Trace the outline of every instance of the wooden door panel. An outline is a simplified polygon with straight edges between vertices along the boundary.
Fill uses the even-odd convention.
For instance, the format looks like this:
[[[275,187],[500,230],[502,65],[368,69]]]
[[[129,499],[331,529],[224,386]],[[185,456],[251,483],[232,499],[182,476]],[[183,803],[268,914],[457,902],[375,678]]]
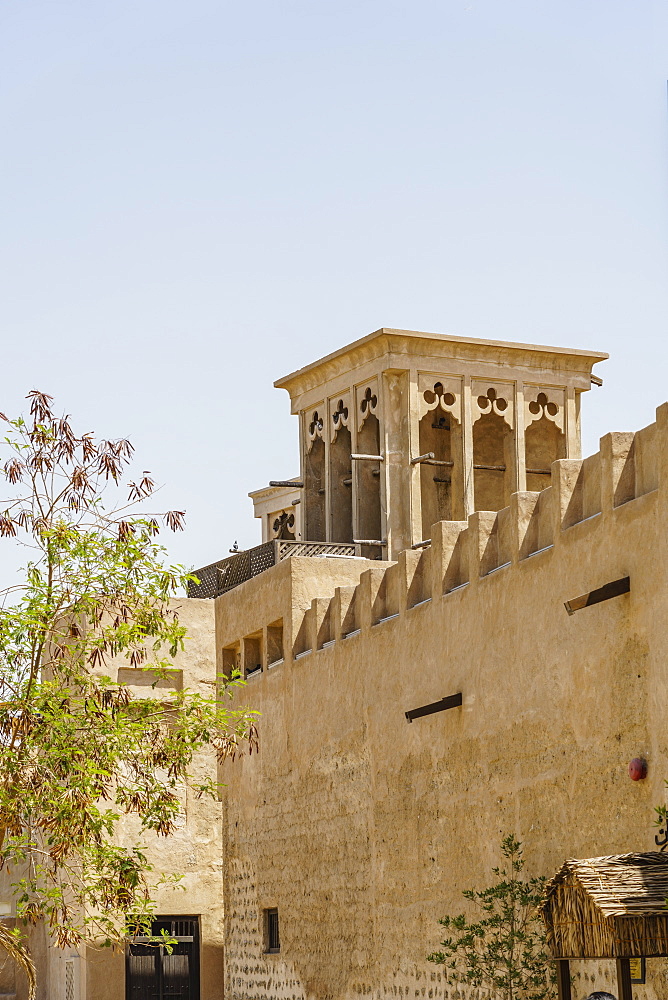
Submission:
[[[152,923],[151,934],[159,938],[162,928],[176,941],[170,954],[164,946],[137,940],[129,941],[126,950],[126,1000],[199,1000],[199,918],[185,917],[159,917]]]

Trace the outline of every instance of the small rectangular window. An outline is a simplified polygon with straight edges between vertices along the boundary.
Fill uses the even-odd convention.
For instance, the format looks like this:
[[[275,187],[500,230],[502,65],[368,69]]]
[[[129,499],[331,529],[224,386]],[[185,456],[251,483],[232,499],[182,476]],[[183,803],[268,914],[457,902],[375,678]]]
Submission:
[[[248,677],[261,672],[263,667],[262,637],[262,633],[244,637],[243,642],[243,658],[244,676]]]
[[[278,908],[272,908],[265,911],[266,917],[266,929],[267,953],[278,953],[280,950],[279,925]]]
[[[235,671],[240,673],[241,659],[239,642],[222,650],[222,671],[225,676],[230,678]]]
[[[283,642],[283,625],[282,619],[275,622],[267,627],[267,659],[268,667],[279,663],[284,659]]]

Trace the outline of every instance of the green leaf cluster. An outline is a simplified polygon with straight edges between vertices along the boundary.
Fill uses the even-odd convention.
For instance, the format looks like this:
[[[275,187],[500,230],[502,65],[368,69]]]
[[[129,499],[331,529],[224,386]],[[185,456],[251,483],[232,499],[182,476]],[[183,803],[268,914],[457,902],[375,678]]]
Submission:
[[[521,843],[511,834],[502,839],[501,847],[504,863],[492,870],[498,881],[483,890],[466,889],[463,894],[477,914],[472,920],[463,914],[441,918],[440,922],[451,934],[440,944],[442,949],[428,956],[428,960],[444,967],[446,981],[452,985],[482,988],[491,1000],[552,1000],[557,996],[554,964],[550,962],[543,922],[538,912],[547,880],[542,877],[525,878],[522,874],[525,862]]]
[[[162,525],[174,531],[183,527],[183,511],[155,514],[145,509],[156,488],[148,472],[126,484],[127,493],[118,499],[133,448],[126,440],[95,440],[91,434],[76,434],[68,417],[55,416],[50,397],[33,391],[29,418],[6,419],[1,469],[9,496],[0,503],[0,536],[24,547],[28,559],[17,583],[0,592],[0,866],[10,872],[20,921],[45,922],[59,946],[79,944],[82,940],[122,943],[129,927],[146,934],[153,913],[152,894],[163,877],[153,872],[143,846],[149,836],[170,836],[180,811],[179,791],[190,780],[198,795],[216,795],[216,781],[190,778],[194,755],[208,747],[221,759],[254,750],[257,736],[253,714],[229,702],[241,679],[221,677],[212,697],[159,684],[173,671],[173,657],[184,648],[188,636],[179,619],[177,595],[191,578],[181,566],[169,565],[157,539]],[[149,672],[149,697],[133,698],[129,689],[115,680],[119,665]],[[126,816],[134,816],[135,843],[123,846],[118,824]]]

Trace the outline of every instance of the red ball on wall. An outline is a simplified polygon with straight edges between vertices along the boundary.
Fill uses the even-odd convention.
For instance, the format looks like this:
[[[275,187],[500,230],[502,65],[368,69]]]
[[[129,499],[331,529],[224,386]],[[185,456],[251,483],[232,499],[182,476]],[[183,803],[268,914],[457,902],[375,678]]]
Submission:
[[[637,781],[645,779],[647,775],[647,763],[645,759],[637,757],[631,760],[628,768],[629,776],[632,780]]]

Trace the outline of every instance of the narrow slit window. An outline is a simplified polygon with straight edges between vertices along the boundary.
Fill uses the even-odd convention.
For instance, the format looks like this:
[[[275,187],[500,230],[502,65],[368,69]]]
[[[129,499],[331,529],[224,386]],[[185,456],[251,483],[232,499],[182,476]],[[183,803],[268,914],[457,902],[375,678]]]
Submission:
[[[280,949],[279,924],[279,917],[277,908],[266,909],[266,921],[267,953],[278,953]]]
[[[232,677],[235,672],[240,673],[241,660],[240,653],[240,645],[237,643],[222,650],[222,672],[228,679]]]

